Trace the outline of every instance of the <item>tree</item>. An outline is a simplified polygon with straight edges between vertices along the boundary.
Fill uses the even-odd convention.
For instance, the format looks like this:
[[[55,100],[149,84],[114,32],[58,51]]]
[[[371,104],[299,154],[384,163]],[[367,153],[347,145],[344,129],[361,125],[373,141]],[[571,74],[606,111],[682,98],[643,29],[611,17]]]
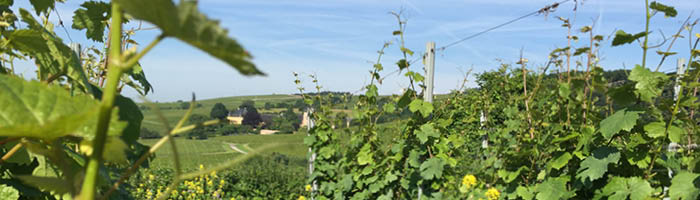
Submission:
[[[270,110],[273,106],[270,102],[266,102],[264,105],[265,110]]]
[[[226,118],[228,114],[228,111],[225,106],[221,103],[216,103],[212,109],[211,108],[210,117],[213,118],[222,120]]]
[[[251,108],[255,108],[255,102],[252,100],[246,100],[238,107],[240,108],[247,107]]]
[[[262,122],[262,118],[255,107],[253,105],[255,104],[250,104],[246,102],[245,101],[243,105],[241,105],[241,109],[245,109],[245,113],[243,116],[242,124],[245,125],[249,125],[255,127],[256,127]]]
[[[184,102],[180,103],[180,105],[181,109],[185,110],[189,109],[190,105],[191,104],[187,102]]]
[[[187,133],[187,137],[191,139],[207,139],[208,135],[207,134],[209,130],[205,127],[199,127],[194,129]],[[189,124],[197,124],[202,123],[208,120],[209,119],[207,116],[199,114],[192,114],[188,120]]]

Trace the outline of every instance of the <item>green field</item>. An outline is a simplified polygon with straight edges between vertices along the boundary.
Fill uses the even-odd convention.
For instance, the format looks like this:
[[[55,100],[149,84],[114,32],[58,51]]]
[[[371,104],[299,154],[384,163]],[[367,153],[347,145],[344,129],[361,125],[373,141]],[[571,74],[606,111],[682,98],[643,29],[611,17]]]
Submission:
[[[244,152],[248,153],[253,152],[262,147],[269,144],[273,146],[259,153],[264,155],[274,152],[280,153],[290,157],[305,158],[308,149],[303,143],[304,133],[299,133],[295,134],[271,135],[238,135],[214,137],[204,140],[194,140],[181,137],[175,138],[183,169],[195,169],[201,164],[207,166],[212,166],[224,163],[238,156],[243,155],[243,153],[233,150],[229,145],[233,145]],[[155,159],[150,162],[153,167],[165,167],[170,168],[174,167],[174,157],[170,145],[167,143],[157,150]],[[143,139],[138,142],[148,145],[154,145],[159,139]]]

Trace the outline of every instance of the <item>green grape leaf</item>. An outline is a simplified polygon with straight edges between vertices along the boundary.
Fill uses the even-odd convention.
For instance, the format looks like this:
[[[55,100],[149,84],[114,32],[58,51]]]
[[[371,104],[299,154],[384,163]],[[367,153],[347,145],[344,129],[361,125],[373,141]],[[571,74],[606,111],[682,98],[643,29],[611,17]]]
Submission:
[[[566,83],[560,83],[559,86],[559,96],[563,98],[568,98],[570,95],[571,94],[570,85]]]
[[[644,130],[645,130],[648,136],[654,138],[665,137],[666,127],[666,123],[664,122],[653,122],[644,126]],[[673,142],[681,142],[682,138],[682,136],[685,132],[683,129],[677,126],[673,125],[671,125],[668,131],[668,135],[669,139]]]
[[[637,40],[642,37],[646,36],[648,34],[645,32],[641,32],[633,35],[626,32],[622,30],[618,30],[616,33],[614,38],[612,42],[612,46],[617,46],[631,43]]]
[[[1,185],[0,186],[0,196],[7,200],[15,200],[19,199],[19,191],[16,189],[12,187],[3,184]]]
[[[414,99],[409,105],[409,110],[412,112],[420,112],[423,117],[427,117],[433,112],[434,108],[432,104],[419,99]]]
[[[403,47],[401,47],[400,50],[404,53],[409,54],[407,55],[413,56],[414,52],[407,48]]]
[[[445,163],[440,158],[434,157],[430,158],[424,162],[420,165],[420,173],[421,177],[422,177],[429,180],[441,177],[443,172]]]
[[[669,195],[672,200],[696,200],[700,195],[700,174],[697,174],[685,171],[682,171],[673,177],[669,191]]]
[[[91,140],[96,132],[98,102],[87,95],[72,95],[63,88],[56,86],[49,86],[36,81],[26,81],[18,78],[0,75],[0,136],[23,137],[31,137],[49,140],[68,135],[82,137]],[[108,135],[117,136],[122,135],[122,131],[128,123],[119,121],[118,109],[113,109]]]
[[[609,164],[613,164],[618,162],[621,156],[620,152],[616,149],[611,147],[602,147],[593,151],[591,156],[586,157],[581,163],[580,167],[577,172],[576,178],[580,179],[582,182],[591,181],[591,182],[600,178],[607,172]]]
[[[92,93],[90,84],[80,62],[80,58],[71,48],[64,44],[60,38],[52,31],[43,26],[27,11],[20,8],[20,15],[23,21],[28,24],[28,29],[22,29],[8,32],[6,44],[16,50],[17,50],[34,58],[35,63],[39,68],[39,80],[46,80],[51,77],[56,78],[64,75],[72,81],[67,81],[76,88],[82,89],[88,93]]]
[[[590,47],[584,47],[582,48],[578,48],[576,49],[574,54],[572,55],[577,56],[578,56],[584,53],[586,53],[590,51]]]
[[[666,123],[664,122],[653,122],[644,126],[644,129],[649,137],[654,138],[664,137],[665,135]]]
[[[72,28],[78,30],[84,30],[85,28],[87,38],[97,42],[103,42],[105,29],[107,22],[111,17],[111,7],[109,3],[98,1],[89,1],[81,4],[80,6],[83,7],[74,11]]]
[[[351,190],[354,183],[353,179],[351,174],[347,174],[343,176],[343,177],[340,181],[340,187],[341,187],[343,191],[349,191]]]
[[[509,183],[516,179],[521,173],[523,170],[527,170],[528,168],[524,166],[523,166],[518,169],[519,170],[513,171],[509,171],[505,169],[502,169],[498,170],[498,177],[500,177],[505,183]]]
[[[531,188],[526,187],[522,186],[518,186],[516,189],[516,192],[517,196],[518,196],[525,200],[530,200],[534,198],[535,197],[534,192]]]
[[[387,103],[383,105],[383,108],[384,112],[389,113],[393,113],[396,109],[395,110],[395,105],[392,103]]]
[[[677,12],[675,8],[671,6],[668,6],[658,2],[654,1],[655,2],[650,3],[649,8],[655,11],[664,13],[665,17],[675,17],[677,16]]]
[[[367,90],[365,94],[368,97],[374,97],[378,96],[378,87],[377,89],[376,85],[368,85],[367,88]]]
[[[331,147],[327,146],[323,146],[319,151],[319,156],[322,158],[329,158],[335,153],[335,149]]]
[[[88,96],[82,95],[71,96],[69,92],[60,87],[48,86],[36,81],[25,81],[21,79],[4,75],[0,75],[0,136],[21,137],[32,137],[50,140],[70,134],[84,126],[87,121],[94,116],[98,103],[93,99]]]
[[[617,111],[612,115],[606,118],[600,122],[600,131],[605,138],[608,139],[618,133],[622,130],[629,131],[635,126],[641,112],[637,111],[628,111],[625,109]]]
[[[416,132],[416,136],[422,144],[424,144],[428,141],[430,137],[437,138],[440,136],[439,130],[435,129],[433,125],[433,124],[428,123],[421,126],[419,131],[418,129]]]
[[[634,92],[634,87],[635,83],[629,82],[619,87],[615,87],[611,88],[608,90],[608,94],[612,99],[614,103],[622,106],[630,104],[635,102],[636,100],[636,96]]]
[[[627,200],[628,198],[632,200],[642,200],[646,199],[651,196],[654,191],[650,184],[645,180],[644,180],[639,177],[633,177],[629,178],[621,177],[613,177],[608,183],[602,190],[602,194],[608,196],[608,200]]]
[[[567,177],[559,177],[557,178],[549,178],[545,181],[535,186],[535,192],[537,193],[535,197],[538,200],[555,200],[568,199],[574,196],[573,192],[567,190],[567,185],[566,185],[568,181]]]
[[[656,51],[657,54],[663,56],[671,56],[677,54],[677,52],[668,52],[660,51]]]
[[[413,167],[419,167],[421,163],[420,162],[420,152],[414,149],[409,152],[408,161],[409,165]]]
[[[56,0],[29,0],[32,5],[34,8],[36,15],[40,15],[42,13],[48,13],[49,10],[54,8]]]
[[[153,24],[162,30],[165,36],[174,37],[195,47],[223,61],[233,67],[241,73],[245,75],[264,75],[264,73],[258,70],[251,61],[252,57],[236,40],[228,37],[228,31],[220,26],[218,21],[210,19],[200,12],[195,1],[182,1],[177,5],[171,0],[115,0],[114,3],[120,4],[124,11],[136,19],[143,20]]]
[[[401,109],[403,110],[405,107],[411,103],[412,103],[411,99],[414,94],[414,91],[409,89],[404,92],[404,93],[399,99],[397,102],[397,106]]]
[[[669,136],[669,140],[672,142],[678,143],[682,142],[682,137],[685,133],[685,130],[681,128],[674,125],[671,125],[669,128],[668,132]]]
[[[372,156],[373,158],[373,154],[371,151],[370,153],[371,149],[370,145],[364,145],[361,149],[359,153],[357,155],[357,160],[359,165],[365,165],[370,164],[374,162]]]
[[[24,183],[38,188],[42,191],[51,192],[55,194],[66,194],[72,192],[71,183],[65,180],[59,178],[53,177],[44,177],[36,176],[22,175],[17,177]]]
[[[400,59],[400,60],[396,62],[398,63],[396,63],[399,68],[399,70],[402,70],[408,68],[409,64],[405,59]]]
[[[549,163],[551,167],[558,170],[559,169],[560,169],[568,164],[568,161],[573,157],[569,152],[565,152],[553,160]]]
[[[629,75],[629,79],[636,82],[635,87],[635,93],[640,96],[642,100],[647,102],[652,103],[652,98],[659,96],[661,93],[663,88],[658,85],[668,77],[662,72],[651,72],[650,70],[639,65],[636,65]]]

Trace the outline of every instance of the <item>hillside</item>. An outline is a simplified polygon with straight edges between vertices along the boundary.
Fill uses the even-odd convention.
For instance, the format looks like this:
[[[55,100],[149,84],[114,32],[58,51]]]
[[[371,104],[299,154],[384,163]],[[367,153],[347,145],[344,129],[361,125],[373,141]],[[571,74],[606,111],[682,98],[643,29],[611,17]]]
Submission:
[[[244,96],[224,97],[209,99],[197,100],[195,109],[193,109],[193,114],[199,114],[209,116],[212,107],[217,103],[221,103],[225,105],[227,109],[238,108],[244,101],[251,100],[255,102],[255,106],[259,109],[261,113],[270,112],[277,112],[282,110],[282,108],[277,108],[266,110],[264,108],[265,103],[272,103],[270,104],[286,103],[291,104],[302,97],[295,95],[261,95],[257,96]],[[174,102],[161,102],[149,104],[150,103],[141,103],[138,105],[142,108],[146,108],[156,106],[159,108],[165,118],[171,126],[174,126],[187,110],[182,108],[183,101],[178,101]],[[141,109],[145,119],[142,122],[142,128],[144,128],[162,133],[166,130],[164,127],[156,112],[152,109]]]

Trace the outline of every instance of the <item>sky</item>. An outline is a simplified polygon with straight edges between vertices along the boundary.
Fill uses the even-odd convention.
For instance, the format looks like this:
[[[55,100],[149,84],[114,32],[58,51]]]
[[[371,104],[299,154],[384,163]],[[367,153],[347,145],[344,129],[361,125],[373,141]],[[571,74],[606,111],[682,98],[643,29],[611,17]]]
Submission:
[[[163,41],[140,61],[147,77],[154,87],[154,92],[145,96],[149,101],[168,101],[187,100],[193,92],[201,99],[234,96],[298,93],[294,80],[294,71],[303,75],[315,74],[324,90],[360,93],[363,86],[369,83],[369,72],[377,58],[377,52],[385,42],[393,42],[382,59],[385,70],[380,74],[388,76],[379,87],[380,94],[396,94],[409,85],[407,79],[402,75],[392,72],[399,68],[395,64],[401,57],[397,38],[391,33],[399,28],[396,18],[388,13],[401,11],[407,22],[405,33],[406,47],[417,53],[407,60],[418,59],[423,53],[427,42],[434,41],[438,48],[473,34],[537,10],[556,1],[549,0],[433,0],[429,1],[403,0],[267,0],[250,1],[229,0],[199,0],[199,9],[211,18],[220,20],[221,26],[229,30],[229,35],[237,40],[254,56],[253,61],[267,76],[244,76],[222,62],[180,41],[170,38]],[[636,43],[611,48],[612,35],[617,29],[636,34],[644,30],[644,0],[578,0],[576,5],[573,0],[559,6],[553,13],[528,17],[475,38],[456,44],[436,53],[435,93],[441,94],[459,88],[466,72],[472,70],[465,87],[475,87],[474,74],[496,69],[503,63],[512,64],[518,61],[521,52],[529,61],[530,70],[537,70],[546,63],[550,51],[566,46],[567,29],[561,26],[558,16],[571,19],[575,29],[595,23],[593,33],[607,36],[600,50],[601,56],[600,65],[607,70],[624,68],[630,69],[641,63],[642,51]],[[657,44],[677,31],[685,19],[695,11],[692,20],[700,17],[700,4],[695,0],[660,0],[660,2],[675,7],[678,11],[677,18],[666,18],[661,13],[652,18],[650,44]],[[72,13],[83,1],[70,0],[56,5],[56,9],[67,29],[56,28],[56,33],[67,41],[68,36],[83,46],[104,46],[85,39],[84,32],[70,29]],[[668,59],[660,69],[665,72],[675,71],[676,59],[689,56],[688,31],[683,31],[686,38],[677,40],[672,50],[680,53]],[[159,30],[138,31],[133,39],[142,44],[147,44],[159,34]],[[33,77],[35,68],[30,62],[18,62],[18,71],[26,77]],[[661,58],[654,51],[667,49],[668,42],[660,49],[651,49],[647,62],[655,67]],[[587,35],[578,34],[581,39],[573,44],[574,48],[588,46]],[[132,89],[124,89],[123,95],[139,100],[141,96]],[[420,61],[412,66],[412,70],[422,71],[423,67]],[[308,90],[314,87],[306,77],[302,82]],[[48,20],[55,24],[59,23],[58,15],[52,15]],[[17,6],[28,8],[28,2],[20,1]],[[125,25],[125,30],[137,25],[132,23]]]

